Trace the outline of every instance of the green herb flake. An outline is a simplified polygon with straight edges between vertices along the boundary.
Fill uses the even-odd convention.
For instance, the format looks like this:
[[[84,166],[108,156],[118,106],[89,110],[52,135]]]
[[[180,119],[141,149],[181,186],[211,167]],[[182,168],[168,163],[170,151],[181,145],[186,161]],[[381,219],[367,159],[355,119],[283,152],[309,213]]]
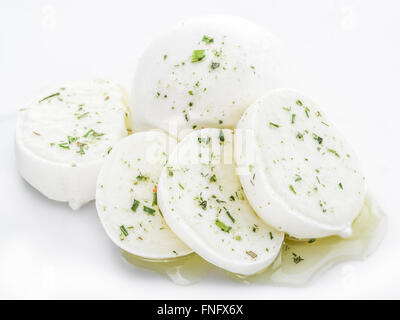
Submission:
[[[302,140],[303,140],[303,136],[304,138],[303,134],[299,132],[296,136],[297,139]]]
[[[247,253],[246,254],[250,256],[250,257],[254,259],[257,258],[258,255],[252,251],[250,250],[249,250],[245,252]]]
[[[174,174],[172,170],[172,167],[167,167],[168,175],[168,176],[172,177]]]
[[[289,188],[295,195],[296,193],[296,192],[293,186],[291,185],[290,184]]]
[[[216,182],[217,180],[216,175],[215,174],[211,176],[209,180],[211,182]]]
[[[41,102],[56,96],[58,96],[61,94],[58,92],[56,93],[55,93],[44,98],[38,101],[38,103],[42,103]]]
[[[133,212],[137,212],[136,211],[140,204],[140,201],[139,201],[135,199],[134,200],[134,201],[132,205],[131,209]]]
[[[340,189],[342,189],[343,191],[343,187],[342,183],[337,184],[339,185]]]
[[[296,114],[292,114],[291,119],[291,123],[294,124],[295,122],[295,120]]]
[[[230,213],[225,207],[223,207],[227,215],[232,222],[235,223],[236,220],[234,218]]]
[[[270,122],[269,121],[269,125],[273,127],[278,128],[280,127],[280,125]]]
[[[220,63],[216,62],[212,62],[210,66],[211,69],[218,69],[216,68],[220,67]]]
[[[128,232],[123,224],[122,226],[121,224],[120,228],[121,232],[126,236],[128,236]]]
[[[335,156],[340,158],[340,155],[337,153],[338,152],[332,149],[327,148],[327,151],[335,155]]]
[[[225,139],[223,130],[220,130],[219,135],[219,139],[222,143],[223,141],[224,143]]]
[[[206,43],[207,44],[213,43],[214,41],[215,40],[211,37],[206,35],[204,35],[202,39],[202,41]]]
[[[136,179],[138,181],[148,181],[149,179],[149,177],[145,176],[142,174],[141,174],[137,176]]]
[[[66,149],[70,149],[70,145],[69,147],[68,143],[61,143],[57,145],[60,147]]]
[[[215,223],[221,230],[225,232],[229,232],[232,228],[233,227],[228,226],[224,223],[221,221],[220,220],[216,219]]]
[[[67,137],[68,141],[69,144],[73,143],[78,140],[78,137],[75,137],[69,136]]]
[[[156,210],[146,206],[143,206],[143,211],[149,214],[150,215],[154,216],[155,214],[155,212]]]
[[[313,134],[314,141],[315,140],[319,143],[317,144],[322,144],[323,140],[323,138],[319,136],[314,133]]]
[[[274,236],[273,238],[272,232],[269,232],[270,239],[273,240]]]
[[[178,184],[181,189],[184,190],[184,188],[182,184],[180,183]]]
[[[157,191],[153,192],[153,197],[152,206],[154,206],[158,204],[157,201]]]
[[[192,62],[198,62],[204,59],[205,55],[205,50],[195,50],[192,52],[191,61]]]
[[[297,255],[294,253],[293,254],[293,260],[295,264],[297,264],[304,260],[301,256]]]
[[[85,144],[80,144],[79,146],[79,150],[80,151],[76,152],[82,155],[86,154],[85,153],[84,148]]]
[[[89,115],[89,112],[86,112],[82,114],[77,116],[77,119],[81,119]]]
[[[91,129],[82,136],[85,138],[86,138],[91,134],[96,131],[92,130],[94,129]]]
[[[302,101],[298,100],[296,102],[297,105],[302,106],[303,106],[303,105]]]

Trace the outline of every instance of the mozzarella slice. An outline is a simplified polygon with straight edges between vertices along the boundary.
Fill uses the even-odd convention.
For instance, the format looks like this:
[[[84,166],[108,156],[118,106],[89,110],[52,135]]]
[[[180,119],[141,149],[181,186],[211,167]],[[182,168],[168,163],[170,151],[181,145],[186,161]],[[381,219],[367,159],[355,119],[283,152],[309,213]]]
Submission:
[[[234,128],[244,110],[268,89],[281,87],[283,82],[283,69],[286,65],[277,39],[261,28],[241,18],[217,15],[201,17],[188,20],[174,27],[153,41],[139,60],[132,88],[132,99],[133,129],[139,131],[160,128],[177,137],[185,135],[181,131],[185,129],[185,134],[193,128]]]
[[[235,166],[232,162],[232,130],[204,129],[192,133],[185,137],[170,156],[170,161],[161,174],[158,191],[160,207],[169,226],[180,238],[198,254],[214,265],[232,272],[243,274],[253,274],[267,267],[275,258],[279,252],[283,239],[283,233],[279,232],[263,223],[256,215],[247,201],[235,172]]]
[[[365,190],[364,181],[359,164],[353,151],[331,123],[325,117],[318,105],[309,98],[295,91],[287,89],[279,89],[271,92],[256,102],[245,112],[237,126],[236,139],[236,160],[240,168],[240,179],[249,201],[259,216],[269,224],[297,238],[310,238],[323,237],[331,235],[350,236],[352,223],[359,213],[363,203]]]
[[[162,169],[168,159],[168,152],[176,146],[176,141],[161,132],[150,131],[133,134],[124,139],[115,146],[100,172],[97,184],[96,205],[99,217],[106,232],[115,244],[129,253],[142,257],[152,259],[163,259],[186,255],[192,252],[170,229],[165,222],[157,204],[157,184]]]
[[[16,131],[16,157],[18,169],[24,179],[47,197],[54,200],[68,202],[72,209],[77,209],[87,202],[94,199],[97,176],[105,158],[115,143],[127,135],[126,121],[127,113],[126,97],[124,91],[119,86],[104,80],[91,81],[67,83],[42,90],[38,95],[19,112]]]

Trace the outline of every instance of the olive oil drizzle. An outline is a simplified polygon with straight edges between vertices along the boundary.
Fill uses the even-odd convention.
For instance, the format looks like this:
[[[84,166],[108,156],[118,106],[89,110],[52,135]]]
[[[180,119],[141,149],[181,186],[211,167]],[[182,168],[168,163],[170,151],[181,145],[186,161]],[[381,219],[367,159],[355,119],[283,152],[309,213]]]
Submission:
[[[353,233],[348,239],[337,236],[315,239],[298,240],[286,236],[280,252],[274,262],[266,269],[254,275],[247,276],[225,272],[229,279],[245,283],[260,283],[276,285],[301,286],[307,284],[315,275],[320,274],[334,265],[345,261],[356,260],[363,260],[377,248],[384,236],[386,228],[386,217],[375,201],[371,197],[367,196],[360,214],[352,225]],[[182,285],[192,284],[199,281],[214,271],[221,271],[216,267],[210,264],[194,253],[186,256],[163,260],[154,260],[137,257],[123,250],[122,255],[128,262],[134,266],[151,270],[167,276],[172,282]]]

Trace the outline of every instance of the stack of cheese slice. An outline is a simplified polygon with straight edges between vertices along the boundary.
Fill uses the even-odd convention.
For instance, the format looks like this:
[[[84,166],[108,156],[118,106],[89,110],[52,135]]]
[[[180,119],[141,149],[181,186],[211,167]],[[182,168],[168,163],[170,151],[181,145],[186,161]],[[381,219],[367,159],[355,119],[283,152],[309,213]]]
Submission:
[[[132,96],[133,129],[139,132],[126,137],[130,128],[123,90],[115,84],[101,80],[63,84],[45,90],[20,112],[17,125],[16,152],[19,171],[28,182],[50,199],[68,202],[74,210],[96,197],[98,215],[107,234],[117,246],[134,255],[149,259],[171,259],[194,252],[213,264],[231,272],[248,275],[266,269],[280,253],[285,233],[300,240],[337,235],[344,237],[351,235],[351,227],[363,204],[365,189],[364,180],[355,154],[315,102],[300,93],[288,89],[268,90],[281,86],[280,52],[274,38],[263,30],[241,19],[223,16],[197,18],[181,24],[154,41],[141,58],[135,77]],[[178,144],[175,139],[183,129],[191,131]],[[165,131],[144,131],[158,129]]]

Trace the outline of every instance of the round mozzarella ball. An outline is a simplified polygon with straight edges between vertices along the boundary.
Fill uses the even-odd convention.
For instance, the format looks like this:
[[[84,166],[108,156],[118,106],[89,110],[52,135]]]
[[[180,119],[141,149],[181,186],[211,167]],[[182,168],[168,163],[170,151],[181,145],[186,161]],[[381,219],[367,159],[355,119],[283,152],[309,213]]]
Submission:
[[[205,16],[185,21],[169,30],[152,42],[139,60],[133,83],[131,104],[134,130],[139,131],[155,128],[160,128],[176,137],[182,137],[192,129],[208,128],[234,128],[244,110],[267,90],[284,86],[284,75],[285,63],[279,41],[265,30],[248,21],[233,16]]]

